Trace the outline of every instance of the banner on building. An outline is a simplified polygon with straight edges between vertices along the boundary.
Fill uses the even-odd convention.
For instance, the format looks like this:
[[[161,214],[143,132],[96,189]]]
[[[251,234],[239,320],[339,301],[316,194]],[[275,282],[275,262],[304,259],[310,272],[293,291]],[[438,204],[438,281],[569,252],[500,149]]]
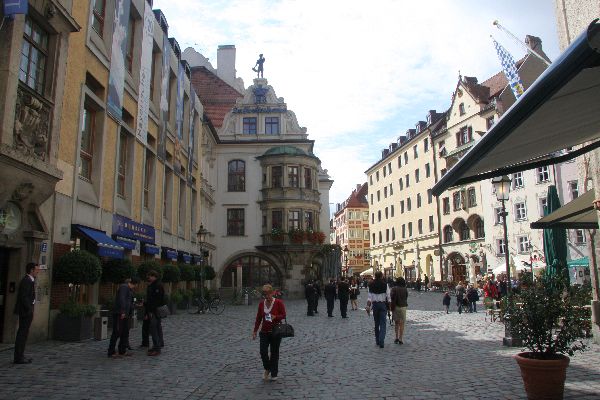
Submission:
[[[167,35],[163,35],[162,58],[161,83],[160,115],[160,131],[159,133],[157,154],[158,158],[164,161],[166,157],[166,149],[167,129],[169,122],[169,91],[170,69],[170,59],[171,47]]]
[[[184,110],[184,94],[185,70],[183,65],[180,61],[178,64],[177,87],[176,110],[176,127],[174,159],[174,168],[177,173],[180,173],[181,169],[181,161],[183,140]]]
[[[127,41],[127,33],[130,16],[130,0],[115,0],[114,28],[112,37],[111,60],[109,75],[109,81],[107,107],[109,113],[120,120],[122,119],[122,114],[125,74],[125,56]]]
[[[153,47],[153,31],[155,18],[151,7],[146,1],[145,3],[143,32],[141,52],[140,73],[139,78],[138,101],[138,108],[136,130],[136,136],[142,143],[147,144],[148,119],[150,96],[150,89],[152,77]]]
[[[517,100],[524,92],[524,88],[517,70],[515,62],[513,58],[508,51],[493,38],[492,39],[495,47],[502,66],[503,67],[503,71],[515,96]]]
[[[192,185],[193,170],[194,148],[194,140],[195,118],[196,94],[190,79],[190,98],[189,129],[189,136],[187,153],[188,159],[188,166],[187,170],[188,174],[188,184]]]
[[[28,14],[28,0],[4,0],[3,9],[3,14],[6,16],[10,16],[18,14]]]

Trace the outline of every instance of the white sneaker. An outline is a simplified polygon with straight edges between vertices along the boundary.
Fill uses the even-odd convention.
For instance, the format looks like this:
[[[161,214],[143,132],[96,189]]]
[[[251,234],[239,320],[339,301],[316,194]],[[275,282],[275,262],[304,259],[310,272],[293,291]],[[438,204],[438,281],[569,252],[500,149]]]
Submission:
[[[278,377],[277,376],[273,377],[273,376],[269,379],[272,381],[277,381],[278,379]]]
[[[263,375],[263,380],[267,380],[269,379],[270,371],[266,370],[264,370]]]

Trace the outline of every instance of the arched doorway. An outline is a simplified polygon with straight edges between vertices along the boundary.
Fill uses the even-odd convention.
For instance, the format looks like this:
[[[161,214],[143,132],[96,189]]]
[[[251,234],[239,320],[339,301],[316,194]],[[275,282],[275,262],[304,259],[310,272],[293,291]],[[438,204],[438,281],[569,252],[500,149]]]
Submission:
[[[448,258],[452,274],[452,282],[466,281],[466,265],[464,257],[459,253],[454,252],[454,253],[449,254]]]
[[[243,255],[231,261],[224,270],[221,279],[221,287],[230,288],[238,285],[239,280],[238,275],[241,267],[241,279],[242,287],[259,287],[267,283],[277,287],[282,287],[282,275],[278,268],[269,260],[259,255]]]

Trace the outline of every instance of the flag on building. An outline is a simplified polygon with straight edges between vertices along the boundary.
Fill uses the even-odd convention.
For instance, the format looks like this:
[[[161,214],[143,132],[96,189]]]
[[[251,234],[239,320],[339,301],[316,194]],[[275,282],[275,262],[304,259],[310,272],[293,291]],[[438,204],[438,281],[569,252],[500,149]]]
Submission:
[[[523,93],[524,88],[517,70],[515,62],[513,58],[509,52],[493,38],[492,38],[505,75],[514,94],[517,100]]]

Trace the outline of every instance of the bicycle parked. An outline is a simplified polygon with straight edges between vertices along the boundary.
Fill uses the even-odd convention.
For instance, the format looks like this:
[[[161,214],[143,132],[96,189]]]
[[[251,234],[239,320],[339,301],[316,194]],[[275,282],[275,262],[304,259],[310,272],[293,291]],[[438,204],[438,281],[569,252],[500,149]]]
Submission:
[[[224,302],[222,302],[220,298],[216,297],[212,299],[207,300],[199,296],[197,297],[193,297],[188,303],[187,309],[189,314],[204,314],[207,310],[211,313],[217,315],[223,313],[225,306]]]

